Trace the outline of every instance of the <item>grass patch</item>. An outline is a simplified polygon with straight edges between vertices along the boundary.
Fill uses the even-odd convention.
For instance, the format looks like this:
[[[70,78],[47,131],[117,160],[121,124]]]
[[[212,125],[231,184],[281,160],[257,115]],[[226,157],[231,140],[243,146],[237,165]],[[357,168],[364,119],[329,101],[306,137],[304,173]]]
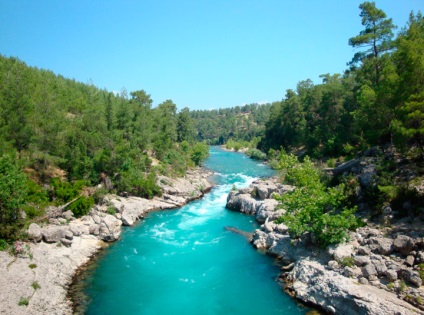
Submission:
[[[29,299],[25,297],[21,297],[18,303],[18,306],[23,306],[21,305],[27,306],[29,303]]]
[[[30,264],[27,266],[31,269],[33,269],[37,268],[37,265],[33,263],[31,264]]]
[[[32,286],[34,290],[40,289],[41,287],[37,281],[34,281],[31,286]]]

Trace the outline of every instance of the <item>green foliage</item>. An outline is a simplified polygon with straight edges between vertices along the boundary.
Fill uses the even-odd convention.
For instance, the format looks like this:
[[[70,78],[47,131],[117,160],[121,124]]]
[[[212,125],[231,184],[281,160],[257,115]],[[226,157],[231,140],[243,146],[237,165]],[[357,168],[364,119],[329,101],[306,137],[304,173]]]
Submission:
[[[192,147],[190,155],[191,160],[196,164],[194,165],[200,166],[203,161],[209,156],[209,151],[208,147],[205,142],[199,142]]]
[[[41,287],[37,281],[33,281],[33,283],[31,285],[34,290],[40,289]]]
[[[161,197],[161,192],[160,188],[156,183],[156,176],[153,172],[147,175],[147,176],[140,171],[135,169],[131,169],[128,171],[122,173],[120,178],[117,184],[118,193],[122,193],[126,192],[132,195],[146,198],[151,199],[156,195]]]
[[[77,200],[71,203],[68,207],[68,209],[72,211],[75,216],[76,217],[80,217],[84,215],[88,214],[89,210],[94,206],[94,200],[92,197],[80,196]]]
[[[0,238],[3,239],[13,241],[16,237],[17,232],[22,220],[20,212],[25,203],[25,200],[28,193],[27,182],[27,178],[16,161],[10,155],[4,155],[0,157]]]
[[[350,256],[344,256],[339,263],[343,266],[353,267],[355,265],[354,262],[354,258]]]
[[[27,266],[31,269],[33,269],[37,268],[37,265],[34,263],[30,264]]]
[[[335,187],[327,188],[321,179],[320,173],[307,156],[301,164],[295,156],[283,153],[280,154],[280,167],[286,182],[296,186],[295,190],[286,194],[275,197],[288,212],[279,218],[278,222],[284,222],[289,228],[290,234],[294,237],[299,237],[306,232],[311,232],[315,237],[319,245],[324,247],[333,244],[339,243],[347,239],[348,235],[348,231],[356,228],[360,225],[360,221],[353,215],[357,208],[347,208],[347,198],[343,184]]]
[[[236,105],[236,107],[216,110],[194,110],[190,114],[193,120],[195,129],[197,132],[197,140],[204,141],[211,145],[222,145],[226,143],[231,139],[235,141],[251,141],[255,138],[262,136],[264,129],[265,123],[268,119],[271,104],[265,104],[261,105],[255,104],[249,104],[241,107]]]
[[[28,306],[29,302],[29,299],[25,297],[21,297],[18,303],[18,306]]]
[[[258,149],[254,148],[250,148],[246,153],[247,155],[253,159],[258,160],[267,160],[267,155]]]
[[[70,201],[79,195],[80,192],[84,185],[84,181],[81,180],[73,182],[69,182],[63,181],[58,178],[55,178],[51,180],[51,185],[53,188],[52,194],[51,198],[55,200],[60,204],[61,203],[65,203]]]
[[[107,213],[111,215],[115,215],[116,213],[116,211],[114,207],[108,207],[107,209]]]
[[[7,240],[1,239],[0,240],[0,251],[4,251],[9,249],[9,244],[5,241]]]

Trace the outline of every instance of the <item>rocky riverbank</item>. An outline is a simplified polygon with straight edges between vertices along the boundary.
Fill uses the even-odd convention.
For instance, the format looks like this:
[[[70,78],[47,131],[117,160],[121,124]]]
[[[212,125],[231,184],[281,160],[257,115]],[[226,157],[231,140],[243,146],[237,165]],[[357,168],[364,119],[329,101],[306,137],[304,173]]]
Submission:
[[[274,180],[258,180],[248,188],[232,192],[228,195],[227,208],[256,216],[256,220],[264,225],[254,233],[252,240],[253,246],[275,256],[286,264],[282,269],[281,278],[286,291],[301,301],[310,303],[332,314],[424,314],[424,291],[421,278],[424,274],[424,244],[422,224],[400,221],[380,230],[371,225],[359,229],[350,235],[349,243],[331,247],[325,250],[318,248],[310,235],[305,235],[300,239],[294,239],[290,237],[287,226],[273,222],[285,211],[278,208],[278,202],[272,198],[272,194],[282,194],[296,188],[279,184]]]
[[[150,200],[136,197],[124,197],[113,195],[106,196],[103,203],[98,205],[91,209],[88,215],[75,219],[71,211],[64,211],[58,207],[49,208],[47,214],[49,218],[49,224],[31,224],[28,230],[28,234],[33,243],[20,243],[17,256],[13,256],[5,252],[0,252],[0,314],[72,314],[72,304],[67,298],[67,291],[73,277],[79,268],[85,264],[102,248],[108,243],[119,239],[122,225],[132,225],[151,211],[176,208],[201,197],[213,187],[207,179],[212,173],[199,168],[187,172],[184,178],[170,178],[159,175],[157,184],[161,187],[163,193],[162,197],[156,197]]]

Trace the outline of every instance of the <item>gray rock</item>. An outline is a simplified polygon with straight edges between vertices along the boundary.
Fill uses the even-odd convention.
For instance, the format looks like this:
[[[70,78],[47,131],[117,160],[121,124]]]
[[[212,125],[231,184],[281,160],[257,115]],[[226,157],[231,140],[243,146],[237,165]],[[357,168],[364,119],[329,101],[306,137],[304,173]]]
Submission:
[[[345,267],[344,267],[342,272],[344,276],[351,278],[355,278],[362,272],[358,269],[355,269],[351,267],[347,266]]]
[[[375,237],[371,237],[368,241],[370,245],[376,245],[374,248],[374,252],[375,252],[382,255],[388,255],[392,253],[394,248],[393,245],[393,240],[392,240],[388,238]]]
[[[73,233],[74,236],[80,236],[82,233],[79,225],[71,223],[69,226],[69,230]]]
[[[42,230],[42,234],[44,242],[49,243],[54,243],[58,242],[63,238],[65,238],[66,232],[69,228],[65,226],[60,226],[51,225],[44,227]]]
[[[410,267],[412,267],[414,265],[415,259],[413,255],[408,255],[406,259],[405,260],[405,264]]]
[[[276,219],[280,216],[286,212],[282,209],[276,209],[278,205],[278,201],[274,199],[267,199],[260,203],[258,207],[256,216],[256,220],[261,223],[265,222],[266,218],[270,218],[270,220],[274,220]]]
[[[371,264],[368,264],[361,269],[364,277],[369,278],[370,276],[377,275],[377,271],[373,264],[369,263]]]
[[[270,247],[270,245],[268,246],[267,242],[267,238],[268,234],[260,230],[256,230],[252,238],[252,243],[255,248],[260,249],[266,249]]]
[[[98,224],[102,221],[101,220],[100,218],[97,214],[93,214],[95,215],[92,215],[92,217],[95,223]]]
[[[41,227],[37,224],[35,223],[31,223],[27,231],[29,238],[36,242],[40,242],[42,239],[42,231]]]
[[[75,220],[73,212],[70,210],[68,210],[62,213],[62,217],[69,221],[73,220],[74,218]]]
[[[368,285],[369,283],[369,281],[364,277],[360,277],[358,281],[360,284]]]
[[[378,276],[384,276],[386,274],[387,268],[384,262],[383,261],[373,260],[372,263],[374,267],[377,272]]]
[[[89,226],[89,233],[93,235],[99,235],[100,231],[100,226],[97,224],[93,224]]]
[[[66,239],[71,240],[73,239],[73,232],[69,230],[66,230],[64,234]]]
[[[54,218],[50,218],[49,220],[49,224],[54,225],[60,225],[60,223],[58,219]]]
[[[370,263],[370,259],[366,256],[356,256],[355,255],[354,260],[355,265],[361,267],[365,265]]]
[[[355,249],[353,245],[349,244],[341,244],[334,246],[330,246],[328,250],[328,253],[333,256],[335,260],[341,262],[344,258],[348,257],[352,257],[355,251]]]
[[[416,256],[416,260],[419,264],[420,263],[424,262],[424,253],[423,251],[419,251]]]
[[[372,314],[378,315],[389,314],[409,314],[420,313],[420,311],[406,302],[397,298],[395,294],[370,286],[358,285],[357,280],[345,277],[334,271],[328,269],[318,262],[308,259],[304,259],[297,262],[289,277],[292,283],[289,289],[293,291],[297,299],[314,304],[333,314],[345,314],[349,315]]]
[[[391,269],[388,269],[385,274],[387,278],[390,282],[396,281],[398,279],[398,275],[396,271]]]
[[[414,249],[414,244],[415,246],[413,239],[405,235],[398,235],[394,241],[393,243],[395,251],[400,253],[406,256],[407,255]]]
[[[104,241],[110,242],[115,241],[120,238],[121,228],[122,222],[112,215],[106,214],[102,219],[100,226],[99,237]]]
[[[328,269],[332,270],[336,270],[340,268],[340,266],[338,262],[334,260],[330,260],[327,265]]]
[[[358,248],[358,254],[363,255],[370,255],[371,253],[371,251],[369,247],[366,246],[362,246]]]
[[[400,273],[400,277],[410,283],[418,287],[420,287],[422,284],[422,280],[418,272],[410,269],[405,269],[407,270],[401,270]]]
[[[275,231],[281,234],[285,234],[287,233],[289,229],[284,223],[280,223],[275,226],[274,231]]]
[[[63,238],[59,240],[61,241],[60,242],[64,245],[68,247],[72,245],[72,240],[66,239],[67,238]]]

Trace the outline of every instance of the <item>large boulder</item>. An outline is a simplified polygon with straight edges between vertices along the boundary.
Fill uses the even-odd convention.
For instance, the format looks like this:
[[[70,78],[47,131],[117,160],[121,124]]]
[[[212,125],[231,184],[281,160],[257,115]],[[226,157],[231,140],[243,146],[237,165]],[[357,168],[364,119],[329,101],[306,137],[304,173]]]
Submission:
[[[274,199],[266,199],[259,205],[256,216],[256,220],[261,223],[265,222],[265,221],[268,217],[271,221],[276,219],[286,212],[282,209],[277,209],[278,203],[278,201]]]
[[[395,251],[400,253],[406,256],[407,255],[414,249],[414,244],[415,246],[413,239],[405,235],[398,235],[394,241],[393,243],[394,249]]]
[[[29,238],[36,242],[40,242],[42,239],[42,231],[41,227],[37,224],[35,223],[31,223],[27,231]]]
[[[331,314],[345,314],[349,315],[372,314],[378,315],[389,314],[420,314],[421,311],[405,301],[399,299],[395,294],[367,285],[359,285],[356,279],[352,279],[345,277],[334,271],[326,269],[321,263],[311,260],[304,260],[297,262],[289,278],[292,282],[290,289],[294,293],[295,297],[305,302],[315,304]]]
[[[66,238],[67,232],[70,228],[66,226],[60,226],[50,225],[43,228],[41,233],[43,238],[44,242],[49,243],[54,243],[59,242],[62,238]]]
[[[243,213],[251,215],[255,215],[257,211],[258,207],[261,203],[255,199],[249,194],[245,194],[233,191],[228,195],[227,200],[227,202],[226,207],[231,210],[239,211]]]
[[[104,241],[113,242],[111,241],[115,241],[120,238],[119,237],[121,232],[121,228],[122,222],[118,219],[112,215],[106,214],[102,219],[100,223],[100,225],[99,238],[103,240]]]

